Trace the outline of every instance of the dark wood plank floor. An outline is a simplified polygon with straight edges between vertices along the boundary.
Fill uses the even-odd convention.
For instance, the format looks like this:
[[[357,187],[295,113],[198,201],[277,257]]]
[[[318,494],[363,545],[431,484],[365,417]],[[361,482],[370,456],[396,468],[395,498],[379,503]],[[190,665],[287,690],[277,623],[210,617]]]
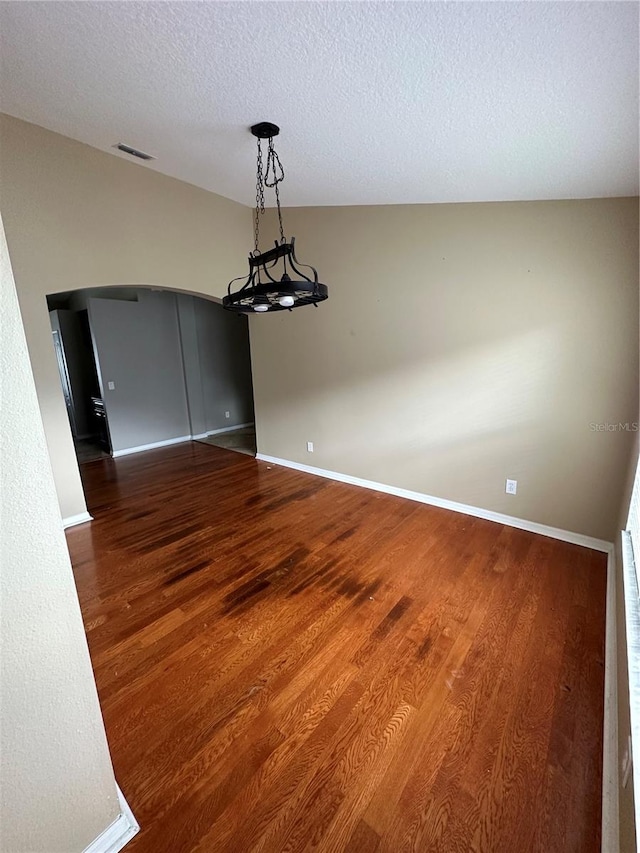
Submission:
[[[420,851],[510,853],[600,850],[605,555],[492,523],[276,467],[225,450],[193,443],[122,458],[88,463],[82,472],[93,522],[67,534],[117,778],[143,830],[127,849],[134,853],[256,851]]]

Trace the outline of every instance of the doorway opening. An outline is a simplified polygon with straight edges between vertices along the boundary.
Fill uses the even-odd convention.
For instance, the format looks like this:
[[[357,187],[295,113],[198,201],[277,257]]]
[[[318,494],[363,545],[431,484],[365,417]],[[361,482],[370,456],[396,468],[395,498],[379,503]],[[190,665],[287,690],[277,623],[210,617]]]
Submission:
[[[54,346],[61,385],[77,458],[79,463],[91,461],[110,455],[111,445],[101,398],[98,375],[87,310],[82,308],[75,310],[59,300],[52,299],[48,306]]]
[[[60,380],[79,465],[109,456],[115,457],[193,439],[255,457],[256,449],[252,381],[247,317],[226,313],[221,305],[210,299],[176,291],[146,287],[111,287],[86,289],[48,295],[47,300]]]

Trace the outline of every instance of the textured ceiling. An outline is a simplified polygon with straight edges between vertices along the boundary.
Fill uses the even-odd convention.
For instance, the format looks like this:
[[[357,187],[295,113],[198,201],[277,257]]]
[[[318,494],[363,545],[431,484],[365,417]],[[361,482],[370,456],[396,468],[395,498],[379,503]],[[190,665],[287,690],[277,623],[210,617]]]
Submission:
[[[120,140],[155,155],[158,161],[143,165],[249,204],[255,180],[255,149],[246,127],[259,120],[272,120],[283,127],[277,145],[288,176],[282,192],[285,205],[335,205],[593,197],[638,194],[638,3],[621,2],[230,2],[4,2],[0,3],[1,51],[0,109],[108,152]]]

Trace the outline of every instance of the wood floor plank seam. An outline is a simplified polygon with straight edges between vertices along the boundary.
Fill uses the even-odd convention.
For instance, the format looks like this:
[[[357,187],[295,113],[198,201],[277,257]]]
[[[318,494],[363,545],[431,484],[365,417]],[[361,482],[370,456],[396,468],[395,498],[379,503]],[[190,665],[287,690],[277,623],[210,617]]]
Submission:
[[[194,442],[86,464],[80,468],[93,522],[66,532],[116,776],[142,828],[127,848],[133,853],[402,853],[594,853],[600,849],[600,816],[606,555],[564,542],[284,468],[266,466],[241,454]]]

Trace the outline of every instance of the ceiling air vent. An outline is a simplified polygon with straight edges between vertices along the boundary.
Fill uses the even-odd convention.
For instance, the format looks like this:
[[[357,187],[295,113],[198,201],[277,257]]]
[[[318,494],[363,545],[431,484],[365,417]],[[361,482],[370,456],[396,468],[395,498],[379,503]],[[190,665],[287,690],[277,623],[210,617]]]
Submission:
[[[121,151],[130,155],[146,161],[157,159],[155,157],[147,153],[143,152],[128,145],[123,143],[119,143],[113,146],[113,147]]]

